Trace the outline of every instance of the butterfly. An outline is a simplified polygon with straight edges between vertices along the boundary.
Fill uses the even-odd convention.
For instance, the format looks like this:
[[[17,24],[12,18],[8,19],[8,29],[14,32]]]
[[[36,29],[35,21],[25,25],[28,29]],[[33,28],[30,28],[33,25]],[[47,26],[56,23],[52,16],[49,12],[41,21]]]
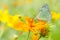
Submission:
[[[37,16],[36,15],[36,19],[44,20],[45,21],[50,22],[51,20],[51,16],[49,8],[47,4],[44,4],[41,8]]]

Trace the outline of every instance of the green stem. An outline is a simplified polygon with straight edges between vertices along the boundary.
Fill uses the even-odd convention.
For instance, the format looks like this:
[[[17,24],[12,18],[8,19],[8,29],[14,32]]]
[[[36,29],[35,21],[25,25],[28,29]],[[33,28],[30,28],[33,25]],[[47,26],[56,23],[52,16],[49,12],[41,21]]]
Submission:
[[[41,36],[40,35],[39,37],[39,39],[38,40],[40,39]],[[39,35],[41,34],[39,32]]]
[[[28,34],[27,40],[29,40],[30,30]]]

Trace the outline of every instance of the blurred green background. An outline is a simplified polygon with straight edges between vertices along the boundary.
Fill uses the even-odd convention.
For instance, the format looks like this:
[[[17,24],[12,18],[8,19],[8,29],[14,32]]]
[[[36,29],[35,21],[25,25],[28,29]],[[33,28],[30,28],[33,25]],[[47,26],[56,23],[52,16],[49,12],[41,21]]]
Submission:
[[[48,4],[50,11],[51,12],[52,11],[56,11],[54,12],[60,13],[60,0],[0,0],[0,9],[4,10],[7,9],[8,9],[10,14],[13,15],[17,14],[20,15],[25,16],[29,16],[33,18],[34,17],[39,13],[41,8],[44,4]],[[18,35],[18,39],[17,40],[27,40],[28,36],[27,34],[29,33],[24,33],[21,35],[19,34],[21,33],[13,29],[11,29],[5,26],[7,25],[4,24],[2,25],[0,25],[0,40],[15,40],[13,37],[14,35]],[[60,20],[54,20],[56,21],[52,24],[54,25],[51,24],[50,26],[54,26],[50,28],[52,29],[49,30],[51,30],[50,34],[48,38],[43,38],[43,37],[39,40],[60,40],[60,30],[59,32],[60,28],[59,30],[60,26],[60,22],[59,24]],[[29,38],[29,40],[30,40],[30,39]]]
[[[3,9],[4,11],[4,5],[6,8],[7,6],[10,12],[11,15],[12,13],[12,15],[17,13],[18,14],[23,15],[27,15],[31,17],[34,15],[37,15],[35,14],[39,13],[39,11],[44,4],[48,4],[50,11],[54,11],[58,13],[60,12],[60,0],[0,0],[0,9]]]

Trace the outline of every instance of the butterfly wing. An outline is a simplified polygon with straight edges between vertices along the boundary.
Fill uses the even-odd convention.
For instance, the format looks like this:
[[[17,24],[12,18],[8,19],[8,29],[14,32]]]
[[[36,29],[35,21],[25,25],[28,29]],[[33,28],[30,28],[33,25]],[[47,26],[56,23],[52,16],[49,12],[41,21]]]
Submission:
[[[38,19],[47,21],[51,21],[51,16],[50,11],[47,4],[43,5],[41,9],[40,10],[40,11],[36,17]]]

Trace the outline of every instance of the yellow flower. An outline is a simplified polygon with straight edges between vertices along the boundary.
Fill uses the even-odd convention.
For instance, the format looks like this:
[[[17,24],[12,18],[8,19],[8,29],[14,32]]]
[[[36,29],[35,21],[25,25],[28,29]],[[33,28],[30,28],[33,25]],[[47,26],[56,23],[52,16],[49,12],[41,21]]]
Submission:
[[[0,22],[2,17],[1,16],[3,12],[2,11],[1,9],[0,12]]]
[[[60,12],[58,15],[56,12],[52,11],[51,13],[52,17],[52,19],[60,19]]]
[[[7,27],[8,26],[12,27],[15,22],[19,21],[19,16],[17,14],[13,16],[10,15],[8,11],[9,10],[4,10],[4,11],[3,13],[1,9],[0,11],[0,21],[7,23]]]
[[[1,14],[0,18],[1,22],[7,23],[7,25],[11,26],[13,24],[10,24],[12,20],[12,16],[9,14],[8,10],[6,10]]]
[[[13,16],[10,15],[6,23],[7,23],[7,26],[12,27],[13,25]]]
[[[8,21],[9,13],[8,15],[8,10],[6,10],[2,13],[1,18],[2,23],[3,22],[7,22]]]
[[[2,10],[0,8],[0,16],[2,14]]]
[[[20,20],[19,19],[19,14],[18,16],[17,14],[13,16],[13,20],[16,21]]]
[[[9,20],[12,21],[8,18],[10,18],[10,16],[8,12],[8,10],[5,10],[3,13],[2,10],[0,10],[0,21],[3,22],[7,23]]]
[[[38,34],[32,34],[31,36],[31,40],[39,40],[40,39],[40,35]]]
[[[60,13],[57,14],[57,15],[60,20]]]
[[[19,16],[17,15],[12,16],[10,15],[8,20],[7,23],[8,26],[13,27],[13,25],[14,23],[19,21]]]

